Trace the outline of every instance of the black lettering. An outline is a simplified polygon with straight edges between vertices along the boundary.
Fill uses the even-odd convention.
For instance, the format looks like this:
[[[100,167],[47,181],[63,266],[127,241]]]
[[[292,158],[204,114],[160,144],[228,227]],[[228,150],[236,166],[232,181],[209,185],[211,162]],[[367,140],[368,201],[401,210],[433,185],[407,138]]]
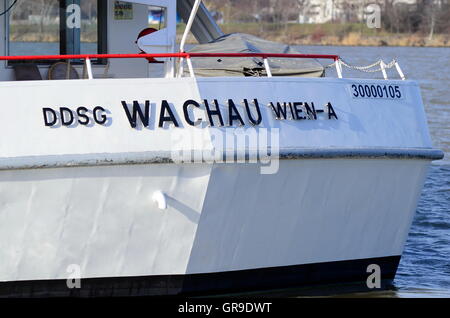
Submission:
[[[56,113],[53,109],[49,108],[43,108],[43,114],[44,118],[45,126],[50,127],[54,126],[57,122],[58,118]],[[48,114],[51,114],[52,118],[50,121]]]
[[[396,97],[400,99],[401,97],[402,99],[402,94],[400,90],[400,87],[399,86],[395,86]]]
[[[379,97],[383,98],[384,94],[383,96],[383,90],[381,86],[379,85],[377,85],[377,91],[378,97]]]
[[[107,111],[102,107],[99,106],[95,107],[93,111],[94,117],[95,122],[100,125],[104,125],[107,121],[107,117],[104,113]],[[100,118],[98,117],[99,113],[103,113],[100,116]]]
[[[364,88],[362,85],[358,85],[358,90],[360,97],[364,98],[365,97],[365,93]]]
[[[303,111],[300,107],[304,105],[304,103],[300,102],[296,102],[292,104],[294,105],[293,106],[295,111],[296,119],[298,120],[302,120],[306,119],[306,117],[300,115],[304,112]]]
[[[229,115],[229,126],[233,126],[234,121],[237,120],[241,126],[244,126],[245,124],[234,102],[232,99],[229,99],[228,101]]]
[[[394,87],[390,86],[389,87],[389,93],[391,98],[395,98],[395,92]]]
[[[304,106],[306,110],[309,120],[317,120],[317,114],[314,103],[311,103],[311,107],[308,103],[304,103]]]
[[[159,128],[163,128],[164,127],[164,123],[168,122],[172,122],[175,126],[175,127],[179,127],[179,124],[167,100],[163,100],[161,105],[161,109],[159,123]],[[168,114],[166,117],[166,113]]]
[[[207,112],[211,128],[212,127],[214,127],[214,121],[213,116],[217,116],[218,117],[220,122],[220,126],[223,127],[224,125],[224,123],[222,115],[220,111],[220,108],[217,100],[215,98],[214,103],[216,107],[216,109],[212,111],[207,100],[204,100],[204,102]]]
[[[338,117],[332,105],[330,104],[332,103],[328,103],[327,105],[328,111],[328,117],[330,120],[334,118],[334,119],[338,120]]]
[[[138,115],[145,128],[149,126],[150,114],[150,101],[146,100],[148,101],[145,101],[145,110],[144,112],[142,111],[140,103],[138,101],[134,101],[133,104],[133,109],[131,114],[128,107],[128,104],[124,101],[122,101],[122,105],[124,109],[129,122],[132,128],[136,128],[137,126],[137,119]]]
[[[377,90],[375,86],[373,85],[371,85],[370,88],[372,96],[376,98],[377,96],[378,98],[377,91]]]
[[[287,105],[285,102],[282,107],[281,103],[277,102],[277,106],[276,109],[273,103],[270,103],[271,106],[273,111],[276,116],[276,118],[280,120],[282,119],[286,120],[287,118],[287,113],[286,109]]]
[[[289,103],[289,106],[291,113],[292,120],[296,120],[298,119],[294,111],[292,103]]]
[[[354,84],[353,86],[352,84],[353,91],[354,89],[353,96],[355,97],[359,97],[359,94],[357,86]]]
[[[262,121],[262,117],[260,107],[257,99],[255,99],[253,100],[255,107],[257,111],[258,118],[255,120],[250,109],[250,106],[247,100],[248,99],[244,99],[244,102],[248,118],[249,119],[251,124],[255,126],[260,125]]]
[[[365,93],[368,98],[372,97],[371,90],[369,85],[365,85],[364,88]]]
[[[89,111],[88,110],[86,107],[80,107],[77,109],[78,123],[81,125],[88,125],[90,120],[89,121],[89,117],[85,114]]]
[[[192,120],[190,119],[188,109],[190,106],[194,106],[198,108],[200,108],[200,104],[197,102],[193,100],[189,100],[185,102],[183,106],[184,116],[187,123],[191,126],[196,126],[196,123]],[[199,119],[198,121],[200,121]]]
[[[61,109],[60,107],[61,121],[62,125],[67,126],[68,126],[72,125],[74,121],[74,117],[72,112],[69,108],[63,107]],[[65,114],[69,114],[68,115],[69,118],[66,118]]]

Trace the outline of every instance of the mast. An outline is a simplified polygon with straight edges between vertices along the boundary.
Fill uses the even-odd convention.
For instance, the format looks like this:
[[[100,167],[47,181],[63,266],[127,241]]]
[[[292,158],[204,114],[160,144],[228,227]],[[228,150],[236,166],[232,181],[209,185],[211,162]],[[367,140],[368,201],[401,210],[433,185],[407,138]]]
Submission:
[[[191,32],[200,44],[207,43],[224,35],[223,31],[219,27],[204,4],[200,2],[195,18],[192,22]],[[177,11],[181,18],[187,23],[196,4],[196,0],[178,0],[177,3]]]

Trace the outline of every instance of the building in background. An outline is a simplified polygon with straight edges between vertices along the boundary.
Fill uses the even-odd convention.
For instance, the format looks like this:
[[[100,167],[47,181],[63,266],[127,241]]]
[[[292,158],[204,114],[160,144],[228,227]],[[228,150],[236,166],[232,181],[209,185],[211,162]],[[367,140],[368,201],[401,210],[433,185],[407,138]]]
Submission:
[[[367,15],[367,9],[369,5],[376,4],[383,8],[401,7],[405,10],[413,11],[422,6],[433,6],[438,8],[442,7],[445,0],[297,0],[300,11],[298,21],[300,23],[319,24],[333,22],[361,22]]]

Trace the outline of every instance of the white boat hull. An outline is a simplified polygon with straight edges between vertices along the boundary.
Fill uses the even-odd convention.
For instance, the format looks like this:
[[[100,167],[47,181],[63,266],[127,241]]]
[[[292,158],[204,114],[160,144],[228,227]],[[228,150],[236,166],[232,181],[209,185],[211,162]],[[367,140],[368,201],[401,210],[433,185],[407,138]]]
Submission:
[[[0,281],[7,282],[58,280],[64,287],[71,264],[80,265],[82,279],[97,278],[158,277],[154,290],[148,286],[147,294],[161,293],[161,278],[197,274],[221,274],[246,270],[280,269],[282,273],[290,273],[284,267],[294,266],[298,275],[291,275],[288,284],[281,279],[277,283],[270,273],[258,278],[262,288],[281,288],[292,285],[303,286],[309,279],[300,275],[299,266],[350,261],[360,262],[367,259],[382,262],[382,276],[387,279],[392,278],[404,246],[427,170],[428,162],[420,160],[351,159],[324,159],[320,160],[285,160],[281,162],[279,174],[262,176],[256,166],[242,165],[137,165],[91,168],[21,170],[1,173],[0,184],[2,212],[0,226],[0,257],[2,261]],[[205,280],[210,284],[196,290],[194,286],[173,286],[168,292],[176,293],[184,291],[211,292],[222,281],[218,278]],[[168,195],[168,209],[160,210],[152,201],[152,193],[159,190]],[[328,265],[329,282],[346,282],[345,272],[338,272]],[[253,288],[254,281],[238,280],[227,288]],[[364,276],[365,269],[361,265],[355,271]]]
[[[0,83],[1,104],[15,106],[4,109],[0,121],[3,137],[0,149],[0,295],[12,296],[79,295],[141,295],[199,293],[306,286],[327,283],[366,281],[368,264],[379,264],[383,280],[394,279],[430,161],[441,158],[442,153],[432,149],[418,87],[414,82],[383,81],[401,88],[402,99],[354,99],[349,89],[356,80],[311,79],[274,79],[206,79],[61,81],[49,82]],[[218,100],[224,115],[228,111],[223,101],[257,98],[261,106],[262,121],[257,129],[278,129],[280,162],[273,174],[263,174],[263,164],[213,162],[210,158],[179,163],[173,156],[180,149],[172,132],[204,131],[207,142],[199,148],[183,144],[188,151],[219,149],[210,118],[203,113],[204,125],[191,127],[183,111],[185,100]],[[274,118],[274,110],[264,105],[278,102],[312,101],[319,105],[333,104],[336,116],[325,112],[316,119]],[[91,109],[99,105],[105,110],[98,113],[98,123],[94,122],[95,113],[89,112],[91,124],[48,125],[52,118],[43,117],[43,109],[65,107],[75,111],[80,105]],[[133,126],[122,105],[138,101],[143,105],[149,99],[150,112],[149,127]],[[182,127],[157,127],[163,100],[167,100]],[[72,264],[80,269],[81,289],[68,289],[66,284]],[[244,103],[236,107],[245,115]],[[239,157],[239,149],[230,150]],[[104,123],[99,113],[108,117]],[[10,119],[20,118],[20,125]]]

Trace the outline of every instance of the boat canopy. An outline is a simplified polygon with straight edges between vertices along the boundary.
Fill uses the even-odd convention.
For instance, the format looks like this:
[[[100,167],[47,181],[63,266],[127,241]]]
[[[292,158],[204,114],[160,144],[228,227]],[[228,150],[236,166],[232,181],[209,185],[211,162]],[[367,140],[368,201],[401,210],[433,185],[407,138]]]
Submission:
[[[300,52],[290,46],[261,39],[255,36],[239,33],[224,35],[214,20],[205,6],[198,0],[182,0],[177,2],[177,12],[188,25],[186,32],[191,31],[200,43],[188,52],[195,53],[271,53],[294,54]],[[214,58],[202,57],[204,58],[192,60],[196,76],[210,77],[225,76],[267,76],[262,58]],[[313,59],[277,59],[271,58],[269,61],[270,68],[273,76],[288,76],[319,77],[324,76],[324,68],[320,63]],[[180,48],[183,52],[186,37],[185,33]],[[138,3],[148,3],[156,0],[137,0]],[[145,52],[152,53],[144,48],[143,48]],[[192,24],[188,23],[190,19]],[[186,68],[186,72],[190,72]]]
[[[237,33],[222,36],[217,39],[205,44],[198,45],[188,51],[191,53],[268,53],[299,54],[300,52],[291,46],[265,40],[252,35]],[[267,76],[262,58],[215,58],[206,57],[192,60],[196,76],[206,77],[229,76]],[[292,59],[270,58],[269,62],[273,77],[274,76],[319,77],[324,76],[324,68],[319,62],[314,59]]]

